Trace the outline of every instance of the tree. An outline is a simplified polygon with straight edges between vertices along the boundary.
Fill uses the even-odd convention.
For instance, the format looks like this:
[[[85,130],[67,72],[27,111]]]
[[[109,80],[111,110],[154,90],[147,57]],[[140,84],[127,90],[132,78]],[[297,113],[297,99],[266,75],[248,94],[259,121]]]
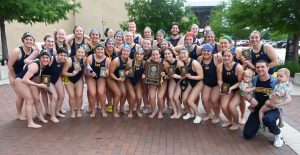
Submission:
[[[81,7],[80,3],[76,3],[69,0],[5,0],[0,3],[0,20],[1,40],[2,46],[3,60],[8,59],[8,53],[6,36],[5,29],[5,21],[10,22],[15,20],[19,22],[27,24],[31,24],[37,22],[44,22],[50,24],[58,21],[61,19],[67,19],[66,13],[70,11],[76,11],[76,8]]]
[[[188,30],[193,23],[200,24],[197,18],[192,11],[190,7],[185,7],[184,4],[185,0],[134,0],[133,2],[125,3],[125,6],[128,12],[129,20],[122,23],[120,25],[123,30],[127,30],[127,23],[130,21],[134,21],[137,26],[137,32],[142,33],[144,28],[148,26],[154,31],[152,32],[156,32],[160,29],[164,29],[166,33],[170,34],[170,26],[172,22],[177,22],[180,26],[180,31],[184,33]]]
[[[209,18],[210,18],[210,25],[215,34],[215,35],[220,37],[223,35],[229,35],[233,37],[233,39],[243,39],[248,38],[249,35],[251,30],[250,29],[249,27],[242,25],[241,25],[238,23],[233,23],[228,17],[228,15],[227,15],[230,10],[226,9],[228,4],[224,2],[223,2],[217,6],[213,9],[211,14]]]
[[[298,63],[298,49],[299,49],[298,45],[300,33],[300,4],[298,0],[242,0],[244,1],[236,0],[231,0],[230,4],[232,4],[227,8],[228,12],[227,16],[229,20],[233,23],[239,24],[240,26],[249,27],[252,29],[267,29],[272,32],[285,33],[291,35],[293,39],[293,44],[292,48],[293,50],[292,55],[290,58],[294,63]]]

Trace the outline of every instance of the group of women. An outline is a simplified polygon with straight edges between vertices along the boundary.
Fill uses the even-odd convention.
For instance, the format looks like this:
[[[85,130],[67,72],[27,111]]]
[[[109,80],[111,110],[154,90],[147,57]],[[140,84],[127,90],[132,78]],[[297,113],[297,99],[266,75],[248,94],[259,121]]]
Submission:
[[[33,104],[35,106],[39,120],[44,123],[48,123],[43,114],[42,103],[52,122],[59,123],[58,117],[65,117],[65,112],[62,108],[66,88],[69,98],[71,118],[82,117],[81,111],[83,99],[83,84],[87,83],[87,95],[89,106],[90,117],[96,117],[96,107],[100,108],[103,117],[108,117],[106,106],[112,106],[112,115],[119,118],[121,113],[131,118],[134,112],[140,117],[150,109],[149,117],[154,118],[158,113],[158,118],[163,118],[165,106],[172,109],[171,119],[182,118],[186,120],[194,118],[193,123],[198,123],[212,119],[212,124],[220,121],[221,109],[227,120],[223,122],[222,127],[228,127],[232,130],[238,129],[239,123],[244,123],[245,104],[237,90],[233,89],[226,95],[220,93],[220,86],[224,83],[228,83],[233,88],[242,80],[243,72],[246,68],[254,69],[255,62],[259,59],[264,59],[268,61],[271,68],[277,65],[278,61],[274,49],[269,45],[263,45],[260,41],[260,33],[255,31],[250,34],[252,60],[246,60],[242,55],[242,49],[233,49],[232,39],[228,36],[224,36],[216,43],[214,34],[208,26],[204,32],[204,38],[198,39],[199,28],[195,23],[191,27],[191,31],[180,37],[173,36],[178,35],[179,27],[178,23],[172,23],[171,28],[173,38],[179,38],[170,43],[166,38],[164,30],[158,30],[154,41],[151,28],[145,28],[143,37],[136,34],[136,24],[132,22],[128,25],[129,31],[124,34],[121,30],[114,33],[112,29],[107,29],[105,33],[107,38],[102,41],[100,32],[95,27],[90,31],[89,35],[85,35],[82,26],[74,26],[73,34],[69,35],[61,28],[56,29],[53,35],[46,35],[43,42],[36,42],[34,37],[28,32],[22,36],[22,45],[12,51],[8,63],[10,82],[17,96],[16,105],[18,119],[28,121],[28,127],[37,128],[42,126],[33,122],[32,115]],[[161,77],[158,84],[145,83],[146,76],[145,71],[150,64],[157,64],[160,68],[158,73]],[[198,107],[201,99],[206,113],[202,119]],[[44,75],[50,76],[50,84],[44,83]],[[26,102],[26,115],[22,114],[22,104]],[[129,112],[123,108],[127,99],[129,106]],[[174,68],[175,73],[170,73],[169,68]],[[133,70],[133,75],[129,76],[129,69]],[[240,106],[241,119],[237,110]],[[173,29],[178,30],[173,35]],[[188,70],[185,74],[182,69]]]

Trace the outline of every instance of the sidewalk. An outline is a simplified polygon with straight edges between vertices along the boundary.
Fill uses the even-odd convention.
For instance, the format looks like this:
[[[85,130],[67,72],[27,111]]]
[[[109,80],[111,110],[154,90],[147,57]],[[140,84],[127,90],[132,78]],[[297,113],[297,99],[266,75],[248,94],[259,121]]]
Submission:
[[[130,119],[125,116],[121,116],[121,118],[114,118],[110,115],[106,118],[101,117],[98,111],[96,118],[89,118],[87,113],[83,111],[83,118],[71,119],[69,112],[66,118],[60,119],[62,121],[57,124],[50,122],[46,124],[40,129],[30,129],[26,127],[26,122],[15,119],[15,95],[9,85],[1,85],[0,90],[1,97],[0,104],[2,111],[0,114],[0,154],[60,154],[231,154],[284,154],[289,155],[298,154],[291,148],[291,145],[286,145],[278,149],[272,146],[273,139],[273,135],[269,133],[265,135],[257,135],[253,140],[245,140],[242,135],[243,127],[242,125],[238,131],[230,131],[226,128],[222,128],[220,124],[214,125],[209,122],[203,122],[199,125],[192,124],[192,120],[186,121],[181,119],[175,120],[169,119],[169,114],[166,114],[164,119],[150,119],[146,116],[139,118],[135,117]],[[87,104],[86,90],[85,86],[84,95],[84,103]],[[68,108],[66,96],[64,107]],[[297,112],[297,109],[292,110]]]

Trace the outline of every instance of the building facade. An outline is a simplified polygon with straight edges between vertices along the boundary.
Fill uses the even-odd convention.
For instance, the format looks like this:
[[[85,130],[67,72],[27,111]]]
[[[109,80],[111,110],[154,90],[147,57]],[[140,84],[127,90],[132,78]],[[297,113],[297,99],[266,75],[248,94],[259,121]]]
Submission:
[[[62,20],[55,24],[35,23],[31,25],[29,24],[24,24],[16,22],[9,23],[5,23],[6,27],[6,34],[8,46],[9,53],[17,46],[21,45],[21,38],[24,32],[28,32],[32,33],[35,38],[37,42],[42,42],[45,35],[49,34],[53,34],[54,29],[59,27],[65,29],[68,34],[72,33],[74,25],[81,25],[84,29],[86,34],[88,34],[90,30],[94,27],[98,28],[103,35],[103,30],[109,27],[116,31],[120,29],[119,23],[128,20],[127,13],[125,6],[125,2],[128,2],[130,0],[108,0],[110,1],[102,0],[75,0],[76,2],[80,2],[83,7],[79,8],[77,13],[71,12],[68,13],[68,20]],[[0,47],[0,59],[2,56],[2,51]]]

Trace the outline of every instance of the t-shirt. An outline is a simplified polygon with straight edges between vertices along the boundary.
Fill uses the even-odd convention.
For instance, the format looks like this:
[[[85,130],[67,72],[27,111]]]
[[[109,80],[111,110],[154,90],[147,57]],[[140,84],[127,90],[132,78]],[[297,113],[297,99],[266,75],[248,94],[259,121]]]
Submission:
[[[276,104],[280,104],[284,102],[290,95],[292,90],[292,83],[290,81],[286,81],[286,82],[277,83],[274,88],[274,89],[270,95],[269,98]]]
[[[247,94],[251,95],[252,96],[253,95],[253,91],[249,92],[245,92],[244,90],[248,89],[253,87],[253,84],[250,82],[246,83],[248,82],[241,81],[239,85],[239,88],[241,96],[243,96]]]

